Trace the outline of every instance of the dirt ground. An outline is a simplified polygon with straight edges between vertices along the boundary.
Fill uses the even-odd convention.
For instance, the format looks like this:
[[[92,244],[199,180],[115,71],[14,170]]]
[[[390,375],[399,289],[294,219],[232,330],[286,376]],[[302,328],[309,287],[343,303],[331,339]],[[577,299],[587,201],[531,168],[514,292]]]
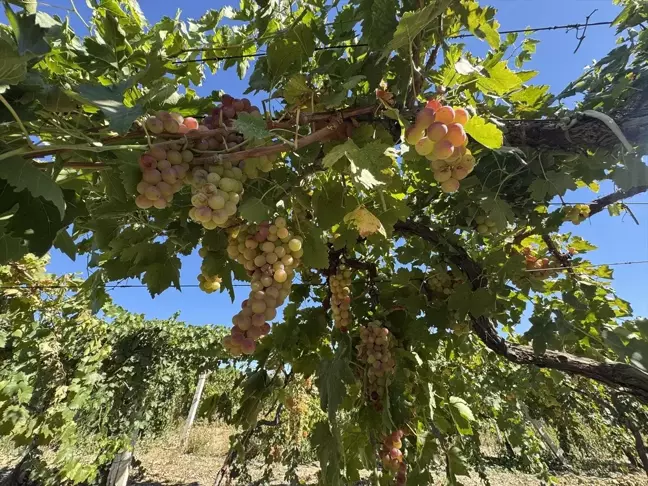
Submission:
[[[228,449],[230,429],[211,425],[196,425],[192,431],[187,450],[184,454],[179,453],[176,436],[170,436],[146,445],[136,455],[141,463],[142,477],[130,483],[133,486],[212,486]],[[632,473],[610,472],[602,473],[599,468],[591,468],[587,474],[555,473],[558,485],[565,486],[605,486],[609,485],[630,486],[648,486],[648,478],[644,473],[637,471]],[[488,475],[493,486],[514,486],[541,485],[540,481],[537,477],[498,467],[488,468]],[[297,470],[302,485],[317,485],[318,464],[304,465]],[[472,473],[471,477],[461,478],[462,484],[466,486],[479,486],[483,484],[476,473]],[[275,472],[276,481],[270,483],[275,486],[283,485],[283,471],[278,468]],[[433,485],[445,485],[445,479],[440,477]]]

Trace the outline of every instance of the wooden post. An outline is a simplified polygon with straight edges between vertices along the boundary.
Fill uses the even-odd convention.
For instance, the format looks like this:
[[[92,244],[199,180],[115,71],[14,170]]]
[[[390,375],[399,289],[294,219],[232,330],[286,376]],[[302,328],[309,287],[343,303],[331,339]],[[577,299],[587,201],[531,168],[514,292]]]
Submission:
[[[191,428],[195,418],[208,373],[209,372],[205,372],[200,375],[194,395],[184,428],[183,429],[181,437],[181,449],[184,451],[187,445]]]
[[[131,447],[129,450],[125,450],[117,454],[113,460],[109,471],[106,486],[127,486],[128,482],[133,453],[139,434],[139,429],[136,429],[131,436]]]

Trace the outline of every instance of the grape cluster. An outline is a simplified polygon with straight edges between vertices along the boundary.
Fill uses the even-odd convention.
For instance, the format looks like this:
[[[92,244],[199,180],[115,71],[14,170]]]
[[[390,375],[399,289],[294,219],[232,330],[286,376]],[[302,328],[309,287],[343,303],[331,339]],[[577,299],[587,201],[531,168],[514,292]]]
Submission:
[[[340,266],[337,270],[336,274],[330,276],[329,280],[329,284],[331,292],[331,305],[335,327],[346,333],[351,323],[351,313],[350,309],[351,299],[351,288],[352,273],[350,269]]]
[[[440,183],[443,191],[447,193],[455,192],[459,189],[460,183],[474,168],[476,162],[470,150],[466,147],[468,140],[464,127],[470,117],[468,112],[462,108],[453,108],[449,106],[444,106],[436,100],[429,100],[424,108],[417,114],[415,122],[406,132],[406,142],[415,147],[416,152],[431,161],[430,165],[434,173],[435,180]]]
[[[578,225],[589,217],[590,213],[590,209],[589,205],[583,204],[577,204],[567,209],[565,215],[565,219],[571,221],[573,224]]]
[[[139,165],[142,172],[142,179],[137,186],[138,195],[134,201],[139,208],[146,209],[153,207],[163,210],[173,199],[173,195],[182,189],[184,179],[189,170],[189,164],[193,159],[193,154],[190,150],[184,149],[182,145],[178,144],[153,145],[150,150],[143,154],[139,159]]]
[[[534,254],[530,247],[526,247],[521,251],[525,257],[526,265],[526,270],[531,270],[529,273],[532,278],[543,280],[554,275],[555,271],[547,269],[552,268],[557,264],[547,257],[541,258]]]
[[[459,279],[458,279],[450,272],[444,269],[438,269],[428,277],[426,281],[429,288],[436,293],[446,295],[450,295],[456,286],[463,282]]]
[[[237,118],[239,114],[244,112],[254,116],[261,117],[262,115],[258,107],[252,105],[248,98],[238,99],[226,94],[221,97],[221,105],[214,108],[211,114],[204,119],[204,124],[209,128],[213,129],[219,127],[232,125],[233,120]]]
[[[192,207],[189,211],[189,217],[193,220],[202,224],[206,229],[210,230],[220,227],[226,227],[230,218],[236,214],[243,190],[244,175],[240,168],[232,166],[227,160],[223,165],[210,166],[208,170],[198,167],[192,170],[190,180],[193,194],[191,199]]]
[[[251,278],[251,291],[248,298],[242,304],[242,309],[233,319],[233,327],[230,336],[225,337],[224,346],[232,354],[252,354],[256,348],[255,341],[270,332],[270,325],[266,322],[276,318],[276,310],[289,296],[295,269],[298,265],[303,254],[301,238],[293,236],[284,217],[277,217],[273,224],[265,222],[258,225],[242,226],[231,232],[227,249],[228,255],[244,266]]]
[[[474,222],[476,225],[476,230],[479,234],[484,235],[494,235],[500,232],[501,230],[497,223],[494,219],[489,216],[485,214],[479,214],[474,218]]]
[[[199,282],[199,288],[205,292],[209,294],[215,291],[219,291],[221,287],[222,280],[219,276],[215,275],[211,275],[207,270],[204,261],[201,267],[201,274],[199,274],[197,278]],[[204,247],[199,250],[199,257],[206,258],[209,252],[208,252],[207,248]]]
[[[404,436],[404,432],[401,430],[396,430],[383,440],[382,447],[380,455],[384,469],[396,474],[396,485],[401,486],[406,484],[407,476],[407,467],[404,461],[403,454],[401,450],[402,446],[402,440]]]
[[[181,114],[171,112],[161,111],[146,119],[145,124],[148,131],[156,135],[159,135],[164,133],[171,134],[185,134],[193,130],[199,129],[199,122],[194,118],[190,117],[184,118]]]
[[[366,364],[367,368],[368,392],[370,400],[379,407],[387,385],[390,383],[390,379],[395,370],[395,361],[390,349],[391,345],[391,336],[389,330],[381,325],[380,321],[372,321],[365,327],[361,327],[360,332],[361,343],[356,346],[359,361]]]

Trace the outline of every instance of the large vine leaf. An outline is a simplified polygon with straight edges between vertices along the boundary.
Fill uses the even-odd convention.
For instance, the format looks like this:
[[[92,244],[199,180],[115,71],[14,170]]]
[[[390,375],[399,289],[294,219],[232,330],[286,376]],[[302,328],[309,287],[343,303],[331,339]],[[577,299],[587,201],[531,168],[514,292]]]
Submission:
[[[468,134],[479,143],[490,149],[497,149],[502,147],[503,143],[503,133],[495,124],[488,122],[480,116],[473,116],[465,126],[465,129]]]
[[[19,83],[25,78],[27,71],[27,59],[20,55],[15,43],[6,32],[0,30],[0,85],[14,85]]]
[[[33,197],[41,197],[53,203],[59,211],[62,219],[65,212],[65,201],[60,187],[48,176],[42,171],[35,167],[32,160],[27,160],[20,157],[13,157],[0,162],[0,179],[4,180],[18,191],[26,190],[30,192]]]
[[[124,104],[124,92],[125,86],[104,86],[89,84],[82,84],[74,88],[79,98],[86,103],[100,108],[103,113],[109,121],[110,127],[119,133],[124,133],[129,130],[136,119],[145,113],[143,109],[140,105],[129,107]],[[73,96],[75,93],[68,93]]]
[[[453,0],[434,0],[424,8],[414,11],[406,12],[401,18],[392,39],[389,42],[383,51],[383,55],[387,56],[392,52],[411,44],[418,35],[435,19],[441,15],[451,2]]]

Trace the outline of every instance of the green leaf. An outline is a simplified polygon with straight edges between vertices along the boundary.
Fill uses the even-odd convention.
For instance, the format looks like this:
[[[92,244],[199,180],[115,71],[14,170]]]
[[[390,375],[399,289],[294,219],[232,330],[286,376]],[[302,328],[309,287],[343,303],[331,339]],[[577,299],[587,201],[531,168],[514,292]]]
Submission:
[[[275,85],[284,74],[296,68],[306,62],[312,56],[315,46],[314,31],[302,22],[295,27],[284,37],[276,37],[268,44],[266,60],[267,70],[272,84]]]
[[[550,184],[551,190],[551,195],[559,195],[563,196],[569,190],[576,190],[577,186],[574,179],[571,175],[564,172],[551,171],[547,171],[546,174],[547,179]]]
[[[75,89],[76,93],[81,100],[88,104],[98,107],[109,121],[110,128],[121,134],[127,132],[131,127],[136,119],[145,113],[141,105],[136,105],[130,108],[124,104],[124,90],[125,86],[106,86],[87,84],[80,84]],[[74,92],[68,92],[69,95],[74,96]]]
[[[243,134],[246,140],[262,139],[271,135],[267,128],[265,120],[261,117],[252,115],[244,112],[238,114],[238,118],[234,122],[234,128]]]
[[[465,435],[472,435],[472,428],[470,422],[475,421],[474,415],[464,400],[458,397],[451,396],[449,400],[450,411],[454,422],[460,434]]]
[[[65,213],[65,204],[63,193],[58,185],[48,176],[42,171],[34,166],[32,160],[26,160],[19,157],[13,157],[0,162],[0,179],[3,179],[17,191],[28,190],[33,197],[41,197],[53,203],[59,211],[62,218]]]
[[[389,56],[391,52],[395,51],[412,43],[417,36],[435,19],[444,12],[452,0],[433,0],[430,4],[423,8],[415,11],[405,12],[399,21],[398,26],[392,38],[383,51],[383,56]]]
[[[526,87],[510,95],[508,99],[520,105],[519,108],[526,111],[536,110],[540,108],[550,96],[548,93],[550,87],[546,85],[540,85],[536,86],[532,86]]]
[[[351,207],[345,207],[345,193],[343,185],[339,181],[329,180],[322,187],[314,192],[312,201],[314,212],[320,227],[325,228],[330,228],[334,225],[342,222],[344,215],[348,213]]]
[[[269,220],[270,214],[270,208],[261,200],[255,197],[251,197],[245,199],[238,209],[241,217],[246,220],[253,223],[258,223]]]
[[[354,377],[350,367],[349,354],[349,350],[346,344],[341,343],[338,348],[333,359],[325,359],[321,361],[318,372],[317,386],[320,392],[320,402],[323,411],[328,412],[329,421],[335,424],[337,409],[342,403],[347,394],[346,385],[355,382]]]
[[[19,83],[24,80],[27,72],[27,59],[23,57],[18,53],[18,49],[13,40],[5,33],[0,30],[0,85],[14,85]]]
[[[77,248],[74,241],[67,231],[66,228],[62,228],[58,233],[53,243],[54,247],[58,249],[68,256],[71,260],[76,261]]]
[[[495,11],[492,7],[483,8],[479,6],[478,2],[472,0],[462,2],[458,7],[458,12],[463,16],[463,21],[471,32],[479,39],[485,39],[494,50],[500,48],[501,40],[497,29],[499,24],[494,18]]]
[[[360,7],[364,15],[364,19],[362,23],[362,32],[368,43],[371,50],[379,50],[384,47],[385,39],[392,39],[398,25],[397,14],[397,10],[398,4],[391,0],[363,0]]]
[[[4,225],[0,225],[0,265],[8,263],[8,262],[17,261],[25,255],[29,250],[22,239],[9,234]]]
[[[486,147],[492,149],[497,149],[503,146],[503,133],[495,124],[488,122],[483,118],[478,116],[473,116],[465,126],[466,132],[476,141]]]
[[[469,467],[465,459],[462,455],[460,450],[457,446],[453,446],[448,449],[446,456],[447,456],[448,473],[453,477],[456,476],[469,476]]]
[[[43,36],[48,31],[38,24],[36,15],[15,14],[5,3],[5,11],[17,42],[18,52],[21,56],[25,56],[28,58],[42,56],[50,52],[50,47]]]
[[[328,248],[323,239],[324,237],[323,232],[316,227],[311,225],[307,230],[303,244],[303,262],[307,267],[324,269],[329,267],[328,254]]]
[[[179,290],[181,289],[179,280],[180,274],[179,270],[181,265],[179,258],[175,257],[170,257],[164,262],[155,263],[147,267],[142,282],[146,284],[152,297],[161,293],[172,285]]]
[[[313,448],[317,453],[320,464],[322,483],[328,486],[340,486],[343,484],[340,477],[340,473],[341,469],[340,464],[339,444],[336,434],[331,433],[329,425],[326,421],[320,421],[314,427],[310,438],[310,442]]]
[[[500,62],[492,67],[487,69],[488,77],[481,76],[477,80],[477,87],[485,93],[492,93],[501,96],[514,90],[522,85],[523,81],[514,73],[509,69],[506,62]]]
[[[306,77],[303,74],[299,73],[292,76],[287,83],[284,89],[284,98],[288,104],[293,105],[303,103],[310,100],[314,93],[312,89],[308,84]]]

